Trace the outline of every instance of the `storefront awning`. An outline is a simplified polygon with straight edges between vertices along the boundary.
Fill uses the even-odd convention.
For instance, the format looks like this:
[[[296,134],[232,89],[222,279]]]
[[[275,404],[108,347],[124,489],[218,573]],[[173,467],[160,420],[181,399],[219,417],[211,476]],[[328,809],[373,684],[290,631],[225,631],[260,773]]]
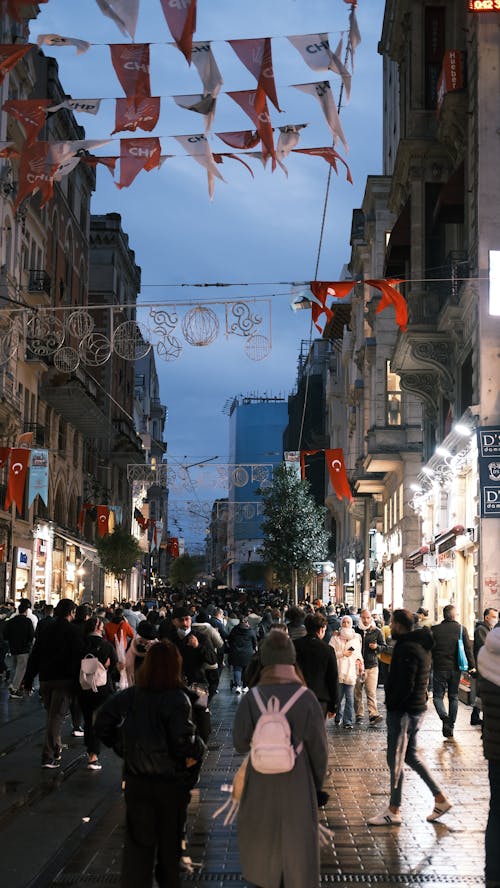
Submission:
[[[461,525],[457,525],[441,533],[436,536],[434,541],[440,555],[441,554],[449,550],[455,546],[456,537],[465,533],[465,528]]]

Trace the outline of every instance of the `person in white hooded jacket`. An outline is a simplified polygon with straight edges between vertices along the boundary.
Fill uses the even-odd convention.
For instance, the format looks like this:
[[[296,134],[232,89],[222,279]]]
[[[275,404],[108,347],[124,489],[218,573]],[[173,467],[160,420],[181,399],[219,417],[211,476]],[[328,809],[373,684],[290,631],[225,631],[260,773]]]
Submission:
[[[352,729],[354,713],[354,687],[358,674],[363,670],[363,661],[361,651],[361,637],[354,631],[351,617],[347,615],[342,617],[339,633],[333,635],[329,643],[334,649],[337,659],[339,686],[339,701],[335,723],[339,725],[342,721],[345,729]]]

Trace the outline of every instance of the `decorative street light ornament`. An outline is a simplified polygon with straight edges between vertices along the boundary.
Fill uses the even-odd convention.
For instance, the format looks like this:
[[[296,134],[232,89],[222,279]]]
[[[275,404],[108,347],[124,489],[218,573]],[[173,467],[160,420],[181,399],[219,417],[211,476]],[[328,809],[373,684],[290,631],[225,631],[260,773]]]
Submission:
[[[184,337],[189,344],[196,347],[200,347],[207,346],[214,342],[217,337],[219,330],[219,321],[214,311],[202,305],[198,305],[187,312],[182,322],[182,330]]]
[[[247,470],[241,466],[239,466],[234,469],[232,480],[236,487],[244,487],[249,481],[250,476]]]
[[[260,334],[254,334],[249,336],[244,346],[244,350],[248,358],[254,361],[261,361],[268,357],[271,351],[271,342],[267,337]]]
[[[106,363],[109,359],[111,355],[112,349],[110,340],[103,334],[98,332],[92,332],[84,337],[80,343],[79,348],[79,353],[81,361],[87,366],[100,366]]]
[[[42,312],[38,312],[29,319],[27,325],[27,347],[30,352],[36,356],[43,357],[55,354],[63,344],[65,336],[65,329],[64,322],[54,314]]]
[[[179,358],[182,352],[182,346],[179,340],[174,335],[170,334],[163,339],[158,341],[156,345],[156,349],[158,357],[165,361],[173,361]]]
[[[126,321],[118,326],[114,331],[113,340],[113,349],[116,354],[123,359],[129,361],[136,361],[146,356],[151,348],[151,342],[148,340],[149,332],[145,326],[136,321]]]
[[[79,365],[80,361],[79,355],[76,349],[65,345],[56,352],[53,359],[54,365],[57,369],[63,372],[70,373],[75,371]]]
[[[250,307],[247,303],[243,301],[232,303],[226,303],[226,335],[237,335],[247,337],[251,335],[255,328],[262,324],[263,317],[262,314],[252,314]]]
[[[93,331],[96,323],[88,311],[81,309],[71,313],[66,322],[66,328],[68,335],[77,337],[80,340]]]

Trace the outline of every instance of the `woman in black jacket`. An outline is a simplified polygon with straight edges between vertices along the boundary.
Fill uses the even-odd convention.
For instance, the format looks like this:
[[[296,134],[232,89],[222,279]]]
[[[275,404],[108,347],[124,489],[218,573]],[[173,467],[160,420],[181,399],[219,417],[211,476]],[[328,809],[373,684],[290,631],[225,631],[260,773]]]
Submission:
[[[255,631],[250,628],[248,621],[246,617],[242,617],[241,621],[231,631],[227,640],[228,650],[228,662],[233,668],[233,681],[231,685],[237,694],[241,694],[242,690],[242,674],[257,649],[257,637]]]
[[[96,771],[102,768],[98,758],[100,750],[100,742],[94,727],[94,713],[114,691],[114,686],[112,674],[117,665],[117,656],[115,647],[103,638],[104,621],[97,617],[92,617],[84,622],[82,656],[93,655],[103,665],[107,673],[107,683],[93,690],[80,688],[79,693],[79,701],[83,717],[84,739],[88,756],[88,769]]]
[[[181,657],[177,648],[169,641],[163,640],[149,649],[136,679],[136,685],[108,699],[97,714],[95,726],[97,734],[106,745],[113,746],[124,761],[126,828],[121,881],[122,888],[151,888],[156,855],[155,877],[160,888],[179,888],[179,865],[182,835],[190,789],[197,778],[198,766],[206,746],[197,734],[192,718],[191,702],[182,688],[181,673]]]

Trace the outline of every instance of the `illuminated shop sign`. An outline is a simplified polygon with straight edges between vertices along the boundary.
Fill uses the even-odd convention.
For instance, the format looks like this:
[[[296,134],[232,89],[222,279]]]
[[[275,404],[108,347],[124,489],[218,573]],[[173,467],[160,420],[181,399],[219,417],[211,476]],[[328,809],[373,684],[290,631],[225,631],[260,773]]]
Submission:
[[[474,13],[485,12],[500,11],[500,0],[468,0],[469,11]]]
[[[481,499],[481,517],[500,517],[500,428],[496,427],[477,429],[478,441],[478,453]]]

